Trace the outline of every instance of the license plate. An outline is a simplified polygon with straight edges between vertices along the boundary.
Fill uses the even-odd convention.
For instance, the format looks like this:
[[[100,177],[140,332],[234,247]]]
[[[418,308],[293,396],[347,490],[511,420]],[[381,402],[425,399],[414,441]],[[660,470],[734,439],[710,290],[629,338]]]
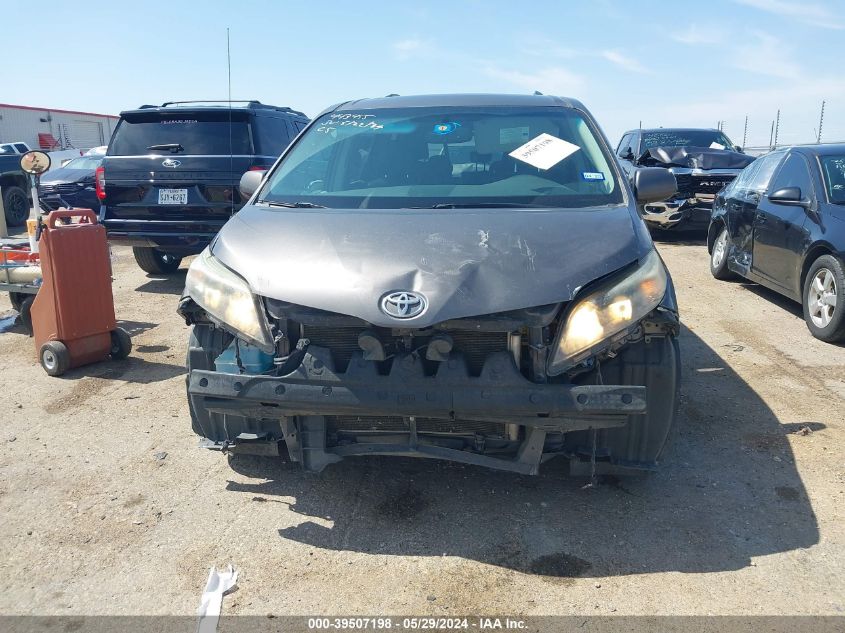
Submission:
[[[188,193],[188,189],[165,189],[163,188],[158,190],[158,204],[164,204],[183,205],[187,204]]]

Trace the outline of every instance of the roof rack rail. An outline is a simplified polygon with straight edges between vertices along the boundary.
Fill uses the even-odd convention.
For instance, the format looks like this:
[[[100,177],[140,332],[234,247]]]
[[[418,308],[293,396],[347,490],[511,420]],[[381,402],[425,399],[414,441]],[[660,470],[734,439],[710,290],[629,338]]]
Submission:
[[[264,104],[257,100],[244,100],[222,99],[217,100],[197,100],[175,101],[164,102],[160,107],[166,107],[174,105],[210,103],[245,103],[252,106],[254,104],[260,106]]]
[[[219,104],[223,105],[230,104],[246,104],[246,108],[259,109],[265,109],[288,113],[305,118],[308,118],[306,114],[288,107],[276,106],[264,104],[257,100],[237,100],[222,99],[218,100],[198,100],[176,101],[165,102],[159,106],[147,104],[141,106],[137,109],[162,108],[166,108],[172,106],[191,104]]]

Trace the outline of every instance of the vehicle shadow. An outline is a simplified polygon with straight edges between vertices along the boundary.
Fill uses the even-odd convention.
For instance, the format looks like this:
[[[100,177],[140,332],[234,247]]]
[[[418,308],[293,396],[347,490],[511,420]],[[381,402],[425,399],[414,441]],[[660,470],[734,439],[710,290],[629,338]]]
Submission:
[[[707,244],[707,229],[669,231],[651,228],[650,233],[654,242],[659,243],[694,246]]]
[[[777,292],[759,284],[745,280],[741,282],[742,287],[752,292],[761,298],[777,306],[803,320],[804,318],[801,304],[788,298]]]
[[[170,275],[165,277],[148,276],[148,281],[142,284],[135,289],[138,292],[160,294],[167,294],[180,295],[185,287],[185,280],[187,272],[187,268],[181,268]]]
[[[661,471],[648,477],[625,479],[605,478],[599,486],[585,488],[585,480],[565,477],[566,463],[550,461],[536,478],[443,462],[383,457],[350,459],[330,467],[317,476],[275,459],[236,457],[231,463],[240,476],[226,486],[233,493],[250,495],[254,502],[279,502],[281,526],[278,537],[329,550],[408,556],[457,556],[529,574],[554,577],[626,575],[671,571],[698,573],[734,570],[748,566],[754,558],[812,546],[819,541],[818,523],[795,465],[787,434],[803,435],[825,427],[814,420],[779,420],[757,393],[694,333],[684,328],[681,337],[684,371],[681,411]],[[300,516],[290,517],[282,507]]]

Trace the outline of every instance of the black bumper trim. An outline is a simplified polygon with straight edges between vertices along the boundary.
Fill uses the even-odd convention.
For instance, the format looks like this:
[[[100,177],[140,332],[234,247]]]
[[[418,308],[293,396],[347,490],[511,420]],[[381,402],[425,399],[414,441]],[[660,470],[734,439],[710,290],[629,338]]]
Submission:
[[[208,411],[260,418],[280,419],[291,416],[340,415],[413,416],[512,423],[550,431],[566,432],[585,429],[624,426],[629,415],[645,414],[647,410],[645,386],[544,384],[531,383],[521,375],[507,351],[489,355],[479,378],[470,376],[461,357],[455,356],[441,364],[436,376],[424,376],[421,362],[410,355],[395,359],[390,375],[378,375],[375,363],[363,360],[360,352],[353,356],[345,374],[334,372],[329,349],[311,346],[297,371],[283,377],[229,374],[202,370],[191,371],[189,378],[189,394],[202,398]]]

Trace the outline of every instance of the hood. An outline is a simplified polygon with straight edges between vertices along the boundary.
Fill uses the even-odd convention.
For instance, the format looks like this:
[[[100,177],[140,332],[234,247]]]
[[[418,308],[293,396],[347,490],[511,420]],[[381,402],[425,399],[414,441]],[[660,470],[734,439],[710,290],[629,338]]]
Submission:
[[[672,166],[706,170],[717,169],[742,169],[754,161],[755,157],[734,151],[690,146],[682,146],[680,147],[658,147],[647,149],[638,160],[638,164],[646,166],[671,167]]]
[[[88,179],[93,181],[95,174],[94,170],[84,169],[78,169],[58,168],[46,172],[40,179],[41,184],[51,184],[72,182],[76,182]]]
[[[581,286],[627,265],[645,254],[652,246],[639,218],[626,207],[570,210],[497,209],[389,210],[284,209],[246,206],[224,226],[212,248],[215,257],[246,279],[256,294],[304,306],[354,316],[379,326],[423,328],[450,319],[481,315],[570,300]],[[388,292],[405,290],[423,294],[429,304],[425,312],[412,319],[396,319],[380,312],[380,299]]]

